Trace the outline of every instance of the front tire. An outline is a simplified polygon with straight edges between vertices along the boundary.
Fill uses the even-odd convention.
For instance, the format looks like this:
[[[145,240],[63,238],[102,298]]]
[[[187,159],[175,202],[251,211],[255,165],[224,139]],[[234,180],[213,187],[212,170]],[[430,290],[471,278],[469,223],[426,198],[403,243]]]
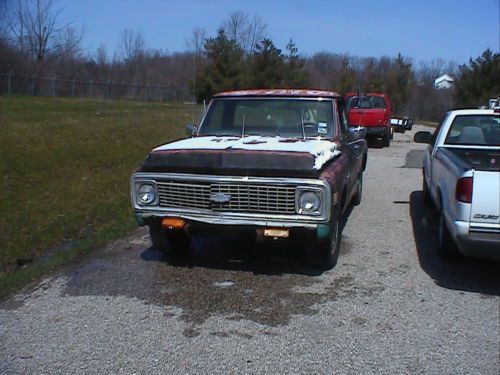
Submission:
[[[425,205],[430,206],[432,205],[432,198],[425,179],[425,171],[423,174],[422,182],[423,200]]]
[[[383,139],[383,146],[386,147],[390,147],[391,139],[390,130],[388,130],[384,136]]]
[[[361,203],[363,186],[363,174],[364,173],[360,172],[358,189],[353,199],[353,204],[354,206],[358,206]]]
[[[190,242],[190,237],[182,231],[172,230],[167,231],[166,229],[162,227],[161,222],[157,221],[149,224],[149,231],[153,247],[160,251],[165,255],[169,257],[175,257],[187,252]]]
[[[341,218],[340,220],[341,215],[338,214],[331,226],[331,231],[326,241],[321,241],[316,238],[316,233],[312,234],[307,243],[307,252],[309,263],[316,267],[326,270],[332,269],[337,263],[339,255],[340,249],[342,227]]]

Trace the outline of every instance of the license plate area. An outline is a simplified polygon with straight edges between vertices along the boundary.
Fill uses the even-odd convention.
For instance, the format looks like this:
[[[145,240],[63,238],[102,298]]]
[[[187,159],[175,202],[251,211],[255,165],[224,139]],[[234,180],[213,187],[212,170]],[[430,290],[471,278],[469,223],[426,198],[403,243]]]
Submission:
[[[264,237],[281,238],[288,238],[289,236],[289,229],[287,228],[265,228],[264,231]]]

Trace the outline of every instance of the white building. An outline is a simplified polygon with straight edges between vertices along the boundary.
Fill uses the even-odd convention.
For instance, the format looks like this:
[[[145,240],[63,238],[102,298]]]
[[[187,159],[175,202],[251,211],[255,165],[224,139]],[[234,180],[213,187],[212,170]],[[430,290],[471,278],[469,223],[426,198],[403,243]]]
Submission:
[[[452,87],[454,82],[454,79],[450,76],[447,74],[445,74],[435,79],[434,84],[435,88],[438,89],[448,89]]]

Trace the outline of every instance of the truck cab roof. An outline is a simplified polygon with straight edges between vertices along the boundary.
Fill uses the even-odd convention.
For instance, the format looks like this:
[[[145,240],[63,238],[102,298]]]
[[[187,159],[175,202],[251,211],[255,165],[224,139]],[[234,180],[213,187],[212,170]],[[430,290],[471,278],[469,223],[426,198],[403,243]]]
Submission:
[[[241,90],[227,91],[219,93],[214,95],[213,98],[242,97],[300,97],[323,98],[342,98],[342,96],[336,92],[325,90],[297,89],[252,89],[248,90]]]

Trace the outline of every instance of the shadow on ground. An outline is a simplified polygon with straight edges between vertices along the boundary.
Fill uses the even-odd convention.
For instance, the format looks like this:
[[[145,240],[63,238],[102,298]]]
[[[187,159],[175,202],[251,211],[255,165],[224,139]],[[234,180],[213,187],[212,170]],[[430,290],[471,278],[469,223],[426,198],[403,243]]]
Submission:
[[[487,295],[500,295],[500,262],[496,261],[470,258],[461,258],[449,261],[443,261],[436,254],[435,250],[438,245],[437,239],[438,223],[438,215],[434,208],[426,206],[423,201],[423,191],[413,191],[410,196],[410,212],[413,230],[419,261],[422,268],[439,286],[450,289],[481,293]]]
[[[312,315],[317,313],[316,305],[355,294],[361,294],[367,298],[374,298],[374,291],[355,287],[354,277],[348,273],[341,274],[336,269],[330,270],[327,284],[323,278],[317,278],[324,272],[306,265],[303,245],[298,241],[275,241],[258,244],[248,238],[239,236],[215,236],[198,238],[193,240],[187,257],[173,260],[164,258],[161,253],[150,246],[149,235],[142,229],[142,235],[127,239],[106,250],[103,255],[90,259],[69,274],[69,280],[66,285],[65,293],[73,295],[125,296],[164,306],[167,315],[175,315],[187,323],[186,336],[198,335],[202,323],[213,316],[222,316],[231,320],[250,320],[267,326],[286,325],[294,315]],[[341,252],[349,252],[349,243],[343,240]]]

